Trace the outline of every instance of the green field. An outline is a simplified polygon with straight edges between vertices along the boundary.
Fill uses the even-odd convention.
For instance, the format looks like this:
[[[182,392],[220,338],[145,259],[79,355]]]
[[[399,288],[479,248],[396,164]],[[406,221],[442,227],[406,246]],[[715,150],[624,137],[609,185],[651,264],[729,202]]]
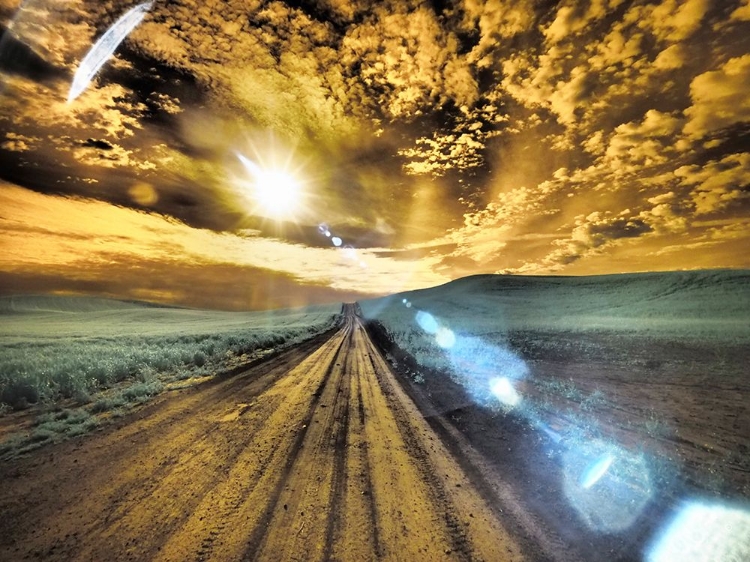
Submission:
[[[177,378],[210,373],[212,367],[238,357],[262,350],[293,344],[330,328],[337,322],[341,305],[329,305],[287,310],[239,313],[163,307],[141,303],[78,297],[33,296],[0,298],[0,405],[17,409],[39,402],[47,403],[69,398],[85,404],[98,392],[122,381],[140,384],[143,392],[160,387],[160,375],[168,374]]]

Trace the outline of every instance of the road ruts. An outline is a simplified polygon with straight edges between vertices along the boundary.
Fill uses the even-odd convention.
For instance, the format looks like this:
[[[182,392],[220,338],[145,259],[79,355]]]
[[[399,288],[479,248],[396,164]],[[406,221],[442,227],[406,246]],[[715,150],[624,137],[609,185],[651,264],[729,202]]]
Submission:
[[[303,344],[235,376],[161,397],[144,409],[91,436],[50,447],[0,466],[0,559],[5,560],[271,560],[522,560],[520,549],[401,388],[350,306],[346,304],[343,325],[333,336]]]

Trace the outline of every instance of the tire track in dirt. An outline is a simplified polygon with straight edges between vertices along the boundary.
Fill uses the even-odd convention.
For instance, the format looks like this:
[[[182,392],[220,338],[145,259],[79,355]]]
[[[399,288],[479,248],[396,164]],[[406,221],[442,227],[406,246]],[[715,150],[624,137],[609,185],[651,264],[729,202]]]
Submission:
[[[275,413],[282,403],[282,396],[267,397],[266,390],[278,383],[279,378],[287,374],[288,365],[284,364],[257,380],[240,388],[243,401],[234,413],[245,412],[244,418],[224,414],[224,408],[211,414],[212,424],[200,426],[206,436],[195,441],[195,430],[182,439],[180,453],[174,464],[174,469],[162,478],[160,472],[156,471],[145,477],[152,484],[144,486],[144,493],[136,495],[130,494],[120,505],[122,524],[107,524],[107,530],[99,535],[105,540],[100,542],[111,544],[121,536],[136,535],[146,536],[155,528],[162,528],[162,538],[153,542],[151,546],[162,546],[167,542],[170,532],[175,532],[187,518],[188,514],[199,508],[201,503],[229,476],[230,468],[241,464],[247,445],[242,435],[238,436],[236,431],[225,431],[227,418],[243,422],[235,428],[248,435],[252,435],[264,425],[267,419]],[[157,494],[162,501],[152,509],[133,510],[132,505],[141,505],[151,494]],[[264,396],[259,409],[250,416],[248,406],[244,402],[249,396]],[[187,482],[194,482],[199,492],[173,502]],[[191,475],[197,464],[202,470],[215,475],[214,479],[194,479]],[[91,559],[101,559],[107,554],[94,551]],[[164,513],[170,513],[170,526],[165,526]],[[258,470],[266,469],[264,459],[260,459]],[[223,497],[222,507],[229,505],[227,497]],[[217,399],[209,395],[207,399],[215,404]],[[224,387],[220,394],[226,397],[228,393]],[[216,455],[216,450],[225,452],[223,456]],[[208,444],[196,450],[196,445]],[[318,350],[310,357],[317,357]],[[206,547],[211,542],[204,540]],[[154,490],[153,483],[159,483]]]
[[[305,419],[305,429],[300,440],[295,445],[267,508],[266,516],[256,528],[242,558],[248,560],[290,559],[294,553],[308,549],[308,555],[318,559],[328,559],[331,536],[329,532],[334,518],[329,515],[335,512],[336,449],[335,442],[344,440],[346,433],[346,423],[341,423],[336,414],[347,408],[348,391],[343,399],[339,397],[346,385],[345,370],[342,365],[346,359],[346,349],[351,336],[351,326],[347,325],[343,342],[315,393],[308,415]],[[290,538],[288,532],[289,528],[295,531]]]
[[[349,305],[342,328],[332,336],[279,355],[239,375],[166,396],[114,426],[78,442],[64,443],[0,467],[4,488],[0,495],[0,560],[34,559],[67,560],[521,560],[519,548],[398,385]]]
[[[365,348],[372,365],[372,370],[377,378],[377,387],[382,389],[383,398],[387,404],[387,410],[392,413],[397,423],[398,430],[419,472],[419,477],[425,482],[435,513],[440,514],[443,528],[447,530],[450,546],[444,551],[451,554],[451,558],[467,560],[512,560],[521,558],[520,549],[495,516],[489,514],[492,510],[476,491],[457,463],[440,441],[396,380],[385,360],[368,337],[365,342]]]
[[[397,426],[403,440],[410,452],[423,480],[428,484],[428,488],[432,502],[439,507],[436,511],[443,514],[451,545],[451,551],[456,553],[458,558],[469,561],[474,559],[470,544],[455,514],[455,508],[452,504],[440,477],[434,473],[434,467],[430,464],[429,459],[421,441],[415,433],[415,429],[409,422],[408,415],[397,401],[393,399],[393,391],[388,382],[381,378],[380,382],[382,387],[386,389],[385,394],[397,421]],[[371,359],[373,369],[377,372],[380,365],[376,365],[375,360]]]
[[[246,557],[248,545],[257,548],[271,519],[283,486],[307,435],[316,406],[341,350],[346,334],[342,331],[295,368],[263,396],[282,399],[279,407],[263,419],[261,426],[252,431],[243,453],[234,466],[226,482],[216,487],[207,495],[182,528],[171,537],[160,558],[166,560],[188,560],[191,552],[198,552],[197,560],[212,559],[235,560]],[[198,545],[198,537],[203,537]]]

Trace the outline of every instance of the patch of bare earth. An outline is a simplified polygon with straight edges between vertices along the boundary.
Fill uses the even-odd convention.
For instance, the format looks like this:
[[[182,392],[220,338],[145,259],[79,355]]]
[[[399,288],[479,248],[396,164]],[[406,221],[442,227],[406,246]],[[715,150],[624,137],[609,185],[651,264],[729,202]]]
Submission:
[[[531,424],[527,416],[479,407],[462,386],[443,373],[425,371],[389,340],[383,327],[374,322],[367,325],[374,341],[403,371],[424,373],[418,385],[405,375],[399,379],[436,432],[461,461],[463,468],[486,498],[496,498],[496,509],[503,509],[508,526],[516,525],[518,537],[524,537],[531,559],[641,561],[656,532],[670,519],[678,502],[683,498],[714,496],[731,500],[750,497],[750,456],[746,441],[750,431],[750,383],[745,375],[750,353],[746,346],[633,337],[620,334],[515,333],[499,342],[520,353],[531,369],[527,380],[517,386],[524,398],[538,405],[536,417],[561,434],[575,429],[581,439],[603,439],[617,443],[627,450],[654,460],[649,466],[653,495],[632,525],[613,533],[590,529],[565,495],[563,458],[566,446]]]

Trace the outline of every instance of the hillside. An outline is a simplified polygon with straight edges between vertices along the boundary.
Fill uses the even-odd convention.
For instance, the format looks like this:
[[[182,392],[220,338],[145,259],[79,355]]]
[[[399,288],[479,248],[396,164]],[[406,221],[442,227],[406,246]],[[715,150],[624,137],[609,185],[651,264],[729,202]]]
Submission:
[[[222,333],[235,329],[261,330],[306,323],[314,316],[315,322],[336,313],[341,305],[325,305],[294,309],[282,309],[269,311],[235,312],[181,308],[144,302],[128,301],[91,297],[41,295],[25,296],[0,297],[0,314],[3,318],[0,328],[0,344],[22,341],[40,341],[65,337],[87,338],[94,337],[183,335],[190,334]]]
[[[111,299],[91,297],[46,295],[18,295],[0,297],[0,315],[58,312],[98,312],[116,310],[128,310],[152,307],[163,308],[156,305],[143,302],[126,301]]]
[[[703,337],[708,336],[733,339],[750,337],[750,270],[707,270],[577,277],[564,277],[485,275],[467,277],[434,288],[403,293],[390,297],[362,302],[362,309],[371,318],[387,317],[390,322],[402,323],[414,318],[414,312],[402,305],[405,298],[415,309],[427,311],[449,324],[454,331],[468,331],[475,335],[508,330],[545,329],[572,331],[601,330],[619,330],[666,334],[685,337]]]

